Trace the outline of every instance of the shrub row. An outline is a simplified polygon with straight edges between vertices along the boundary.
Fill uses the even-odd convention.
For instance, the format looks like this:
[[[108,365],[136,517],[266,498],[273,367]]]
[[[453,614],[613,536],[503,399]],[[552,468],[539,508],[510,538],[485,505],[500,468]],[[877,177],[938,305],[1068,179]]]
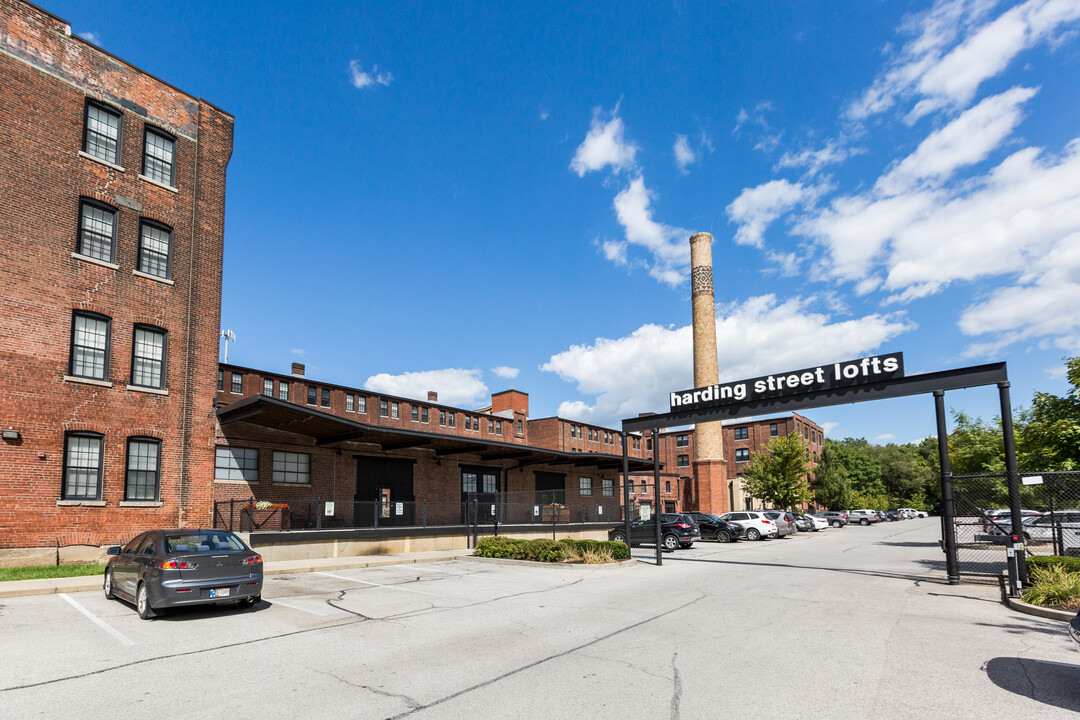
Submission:
[[[549,539],[538,539],[528,540],[498,536],[481,538],[474,553],[475,557],[508,558],[550,563],[579,558],[586,553],[609,554],[616,560],[629,558],[629,549],[625,544],[605,541],[564,539],[557,542]]]
[[[1080,557],[1062,556],[1037,556],[1029,555],[1026,559],[1027,568],[1030,574],[1036,567],[1043,568],[1058,566],[1071,573],[1080,573]]]

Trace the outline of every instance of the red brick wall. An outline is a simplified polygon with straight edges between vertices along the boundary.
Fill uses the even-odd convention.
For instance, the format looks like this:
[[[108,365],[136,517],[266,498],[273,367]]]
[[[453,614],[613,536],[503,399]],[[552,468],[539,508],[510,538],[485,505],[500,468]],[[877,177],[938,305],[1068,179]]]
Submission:
[[[20,432],[21,441],[0,443],[0,548],[115,542],[148,527],[208,522],[212,458],[185,448],[212,446],[212,407],[219,321],[226,165],[232,152],[232,117],[133,68],[68,35],[64,22],[16,0],[0,0],[0,194],[0,280],[7,306],[0,322],[0,363],[5,391],[0,397],[0,422]],[[75,506],[59,503],[63,478],[64,432],[78,429],[105,435],[101,501]],[[112,318],[108,387],[67,381],[73,309],[92,311]],[[127,439],[140,434],[161,440],[160,507],[123,507]],[[75,258],[80,196],[98,199],[118,208],[114,268]],[[133,325],[147,323],[168,331],[167,396],[130,390]],[[122,113],[121,171],[80,155],[86,97],[103,101]],[[172,275],[169,284],[135,275],[140,217],[172,226]],[[176,135],[176,193],[141,179],[143,128],[147,123]]]

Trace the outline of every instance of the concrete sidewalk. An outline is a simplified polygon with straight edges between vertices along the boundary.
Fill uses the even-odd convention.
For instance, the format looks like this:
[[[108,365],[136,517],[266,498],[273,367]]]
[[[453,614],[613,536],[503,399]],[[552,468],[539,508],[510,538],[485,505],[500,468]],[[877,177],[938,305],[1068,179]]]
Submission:
[[[395,565],[452,560],[473,554],[471,549],[418,552],[385,555],[357,556],[268,562],[264,564],[264,576]],[[101,575],[76,577],[0,582],[0,598],[88,591],[102,588],[103,580]]]

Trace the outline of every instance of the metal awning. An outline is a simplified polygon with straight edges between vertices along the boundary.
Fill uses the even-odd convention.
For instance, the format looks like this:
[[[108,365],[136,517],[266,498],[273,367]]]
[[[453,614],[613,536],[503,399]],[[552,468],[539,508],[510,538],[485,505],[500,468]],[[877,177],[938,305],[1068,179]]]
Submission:
[[[383,452],[414,448],[434,451],[435,458],[471,454],[479,455],[479,463],[513,459],[521,467],[533,465],[565,466],[571,468],[594,468],[598,470],[623,470],[623,456],[594,453],[572,453],[525,445],[398,428],[358,422],[306,406],[256,394],[217,409],[218,420],[223,427],[236,422],[244,422],[272,429],[303,435],[314,439],[316,446],[327,446],[345,442],[359,442],[376,445]],[[647,470],[653,467],[652,460],[629,458],[631,471]]]

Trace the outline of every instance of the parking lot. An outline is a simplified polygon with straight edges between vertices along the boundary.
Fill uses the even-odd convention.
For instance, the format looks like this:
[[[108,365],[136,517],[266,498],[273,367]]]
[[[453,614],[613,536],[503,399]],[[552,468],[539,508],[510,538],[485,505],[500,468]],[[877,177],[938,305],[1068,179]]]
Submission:
[[[1002,605],[997,587],[944,584],[937,517],[868,527],[852,527],[759,542],[706,543],[665,555],[663,568],[652,566],[652,548],[634,548],[639,564],[625,568],[526,567],[465,560],[267,577],[262,603],[251,609],[205,608],[179,611],[149,622],[139,620],[130,604],[106,600],[100,591],[5,599],[0,607],[0,717],[82,717],[122,714],[212,717],[305,715],[366,718],[591,717],[697,718],[783,707],[786,714],[838,717],[863,706],[876,717],[973,717],[983,708],[1030,717],[1072,717],[1080,707],[1080,658],[1061,623],[1015,613]]]

